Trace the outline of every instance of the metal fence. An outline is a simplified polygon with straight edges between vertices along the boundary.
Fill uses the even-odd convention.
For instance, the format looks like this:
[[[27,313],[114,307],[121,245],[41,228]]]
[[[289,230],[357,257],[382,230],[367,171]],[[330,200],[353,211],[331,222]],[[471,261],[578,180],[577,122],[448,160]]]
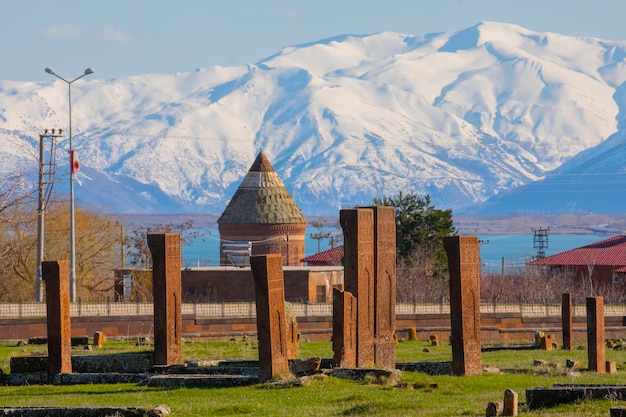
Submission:
[[[89,303],[77,302],[70,305],[70,317],[126,316],[153,315],[153,304],[144,302],[115,302]],[[243,301],[241,302],[222,302],[182,303],[182,314],[208,318],[217,317],[256,317],[256,307],[254,302]],[[511,313],[518,314],[524,317],[559,317],[561,313],[561,304],[517,304],[481,303],[480,307],[481,313]],[[0,303],[0,319],[13,318],[46,317],[46,303],[30,302],[19,302],[17,303]],[[449,303],[396,303],[396,314],[450,314],[450,308]],[[327,317],[332,316],[332,303],[288,303],[296,317]],[[605,305],[605,316],[626,316],[626,304],[619,305]],[[586,307],[582,305],[573,305],[573,316],[586,317]]]

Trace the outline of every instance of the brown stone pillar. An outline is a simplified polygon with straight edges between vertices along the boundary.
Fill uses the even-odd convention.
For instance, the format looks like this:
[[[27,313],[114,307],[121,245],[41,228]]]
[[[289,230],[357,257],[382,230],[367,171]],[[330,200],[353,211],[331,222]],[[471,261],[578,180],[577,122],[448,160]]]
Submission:
[[[504,393],[503,409],[502,416],[518,416],[518,396],[517,392],[510,389],[506,389]]]
[[[250,261],[254,279],[257,316],[257,326],[259,361],[259,378],[261,382],[267,381],[278,375],[289,372],[287,337],[288,332],[286,319],[284,299],[284,279],[282,267],[282,255],[278,254],[251,256]]]
[[[287,328],[288,330],[287,341],[288,359],[299,359],[299,335],[298,331],[297,320],[294,314],[288,314],[289,311],[293,312],[292,308],[289,310],[287,308],[285,309],[286,315]]]
[[[368,208],[340,210],[340,222],[344,235],[344,282],[345,290],[353,294],[357,301],[357,343],[356,347],[358,367],[372,366],[374,362],[374,298],[375,292],[374,271],[374,231],[373,210]]]
[[[588,362],[588,370],[602,373],[606,373],[605,348],[604,310],[603,297],[589,297],[586,299],[587,321]]]
[[[376,366],[388,369],[396,369],[396,345],[394,338],[396,323],[396,237],[395,208],[390,206],[377,206],[372,208],[374,212],[374,221],[375,285],[375,300],[374,313],[375,317],[374,340],[374,361]]]
[[[562,296],[562,327],[563,349],[566,350],[571,350],[572,335],[573,319],[573,312],[572,293],[563,293]]]
[[[181,239],[179,233],[159,233],[147,235],[148,245],[152,255],[153,265],[154,333],[154,365],[172,365],[182,363],[182,323],[181,300]]]
[[[349,292],[333,288],[333,330],[332,343],[334,355],[333,362],[333,367],[356,367],[357,360],[356,353],[356,348],[357,342],[356,337],[357,307],[356,298]]]
[[[71,334],[69,280],[69,263],[66,259],[59,261],[42,261],[42,276],[45,284],[46,296],[47,329],[48,349],[48,375],[51,382],[57,373],[72,373],[71,356]]]
[[[451,339],[453,358],[452,370],[454,375],[476,375],[482,373],[480,334],[481,330],[480,315],[480,253],[478,240],[477,236],[453,236],[443,238],[444,245],[448,259],[450,282],[450,299]]]

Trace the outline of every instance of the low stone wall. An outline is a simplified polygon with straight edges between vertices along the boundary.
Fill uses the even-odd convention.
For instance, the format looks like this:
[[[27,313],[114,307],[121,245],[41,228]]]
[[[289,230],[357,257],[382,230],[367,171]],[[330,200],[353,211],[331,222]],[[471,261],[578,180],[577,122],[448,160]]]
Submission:
[[[153,352],[146,352],[144,353],[99,354],[78,355],[74,354],[71,357],[72,371],[76,373],[143,373],[149,371],[153,365]],[[24,373],[47,372],[47,368],[48,360],[47,356],[14,356],[10,358],[10,367],[11,373]]]
[[[0,408],[0,417],[96,417],[107,417],[111,416],[122,417],[149,417],[166,416],[170,414],[170,410],[167,406],[161,405],[152,409],[146,408],[124,407],[9,407]]]
[[[608,385],[598,384],[592,385],[570,384],[557,384],[551,387],[528,389],[526,391],[527,403],[530,410],[556,406],[560,404],[574,403],[578,401],[594,399],[605,399],[610,398],[616,401],[622,400],[626,398],[626,386],[622,385]]]
[[[533,341],[535,332],[539,330],[554,335],[556,343],[562,343],[561,324],[561,317],[537,317],[527,318],[515,313],[488,313],[481,315],[481,340],[486,343],[521,343]],[[83,336],[92,337],[96,331],[101,331],[108,337],[138,338],[153,335],[153,316],[144,316],[121,317],[117,316],[75,317],[71,319],[72,333],[74,337]],[[204,340],[224,340],[248,337],[256,338],[256,319],[248,317],[240,318],[197,318],[192,314],[183,316],[183,338],[200,338]],[[450,318],[448,314],[405,314],[397,316],[396,327],[400,339],[408,339],[409,328],[415,328],[418,340],[428,341],[430,334],[437,334],[440,341],[449,342],[450,332]],[[24,340],[46,336],[46,318],[30,318],[26,319],[0,319],[0,340]],[[297,317],[301,340],[316,341],[330,341],[332,334],[332,317],[328,316],[312,317]],[[626,338],[625,318],[621,316],[606,316],[605,321],[606,338]],[[575,317],[573,321],[573,343],[586,343],[586,317]]]

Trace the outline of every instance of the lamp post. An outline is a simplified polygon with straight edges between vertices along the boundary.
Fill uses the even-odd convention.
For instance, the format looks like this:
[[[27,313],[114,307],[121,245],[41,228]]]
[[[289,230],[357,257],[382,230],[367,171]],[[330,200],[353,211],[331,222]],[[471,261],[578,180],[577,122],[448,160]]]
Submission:
[[[87,68],[83,74],[71,80],[68,80],[60,76],[51,68],[45,68],[45,72],[54,76],[67,83],[68,87],[69,121],[69,148],[71,164],[70,169],[70,260],[70,302],[76,302],[76,274],[75,251],[75,222],[74,199],[74,175],[75,171],[73,150],[72,143],[72,122],[71,111],[72,107],[71,98],[71,84],[81,78],[96,71],[92,68]]]

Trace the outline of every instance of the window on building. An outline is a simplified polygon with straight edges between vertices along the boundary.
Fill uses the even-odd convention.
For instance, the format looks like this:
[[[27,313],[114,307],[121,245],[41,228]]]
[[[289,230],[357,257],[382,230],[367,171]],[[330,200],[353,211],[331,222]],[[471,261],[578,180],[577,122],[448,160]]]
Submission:
[[[321,303],[323,303],[327,301],[326,292],[326,285],[316,286],[316,302]]]

